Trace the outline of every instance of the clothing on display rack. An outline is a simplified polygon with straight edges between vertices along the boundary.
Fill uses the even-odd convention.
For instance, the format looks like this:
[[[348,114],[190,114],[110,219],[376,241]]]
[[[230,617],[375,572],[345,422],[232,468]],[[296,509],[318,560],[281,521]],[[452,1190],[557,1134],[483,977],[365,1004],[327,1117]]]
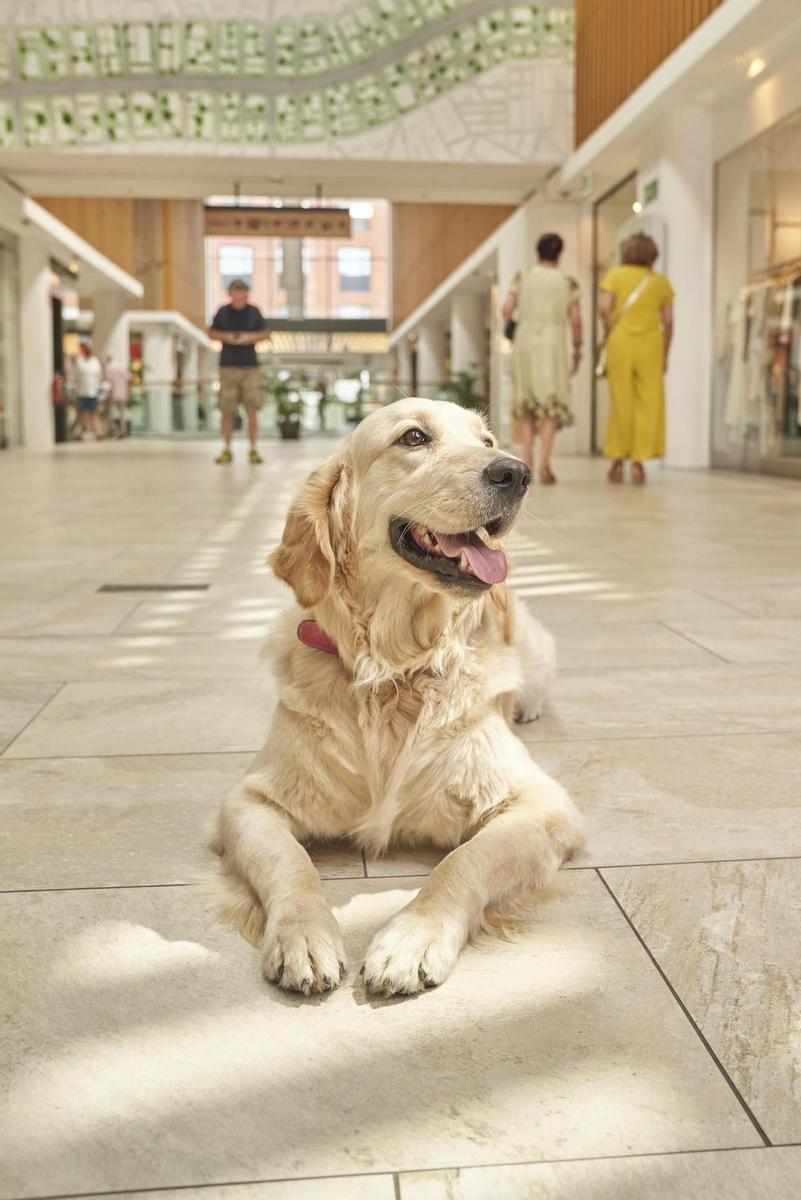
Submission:
[[[796,265],[792,271],[777,272],[741,289],[728,308],[726,318],[724,366],[726,381],[724,423],[734,437],[757,441],[762,457],[780,450],[781,439],[801,437],[801,405],[799,401],[799,384],[801,380],[801,275]]]

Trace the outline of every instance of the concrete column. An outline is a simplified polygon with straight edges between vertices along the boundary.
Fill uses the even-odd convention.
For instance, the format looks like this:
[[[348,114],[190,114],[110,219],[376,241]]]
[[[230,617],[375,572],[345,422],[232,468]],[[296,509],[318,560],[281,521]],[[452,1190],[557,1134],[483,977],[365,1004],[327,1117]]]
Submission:
[[[475,374],[478,391],[485,395],[486,390],[485,369],[485,297],[479,292],[464,290],[455,292],[451,301],[450,323],[451,337],[451,369],[452,373],[469,372]]]
[[[51,276],[48,251],[32,236],[28,235],[20,238],[19,251],[20,318],[20,381],[22,400],[22,442],[30,450],[49,450],[54,444],[54,419],[52,399],[53,353],[52,309],[50,296]]]
[[[418,364],[418,390],[422,396],[433,396],[436,386],[445,379],[444,330],[440,325],[432,321],[426,321],[418,327],[418,342],[417,346]]]
[[[666,262],[657,262],[656,269],[666,271],[677,294],[674,306],[675,329],[667,381],[667,464],[678,467],[703,468],[710,464],[710,415],[712,372],[712,344],[713,174],[710,115],[702,108],[688,108],[670,114],[664,119],[662,151],[659,167],[659,211],[667,225]]]
[[[144,326],[143,348],[144,382],[147,398],[147,432],[169,435],[172,431],[172,384],[174,376],[173,339],[165,325]]]
[[[109,354],[119,364],[127,366],[129,362],[128,329],[126,314],[128,298],[120,289],[100,292],[94,299],[94,320],[93,339],[95,351],[103,362]]]
[[[304,315],[304,281],[302,257],[302,238],[285,238],[282,242],[283,253],[282,274],[283,287],[287,294],[288,316],[293,319],[301,319]]]

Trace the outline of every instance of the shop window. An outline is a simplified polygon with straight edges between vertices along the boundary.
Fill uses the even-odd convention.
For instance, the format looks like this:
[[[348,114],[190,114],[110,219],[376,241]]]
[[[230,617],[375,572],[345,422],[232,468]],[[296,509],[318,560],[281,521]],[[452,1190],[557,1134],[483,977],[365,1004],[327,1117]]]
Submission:
[[[717,200],[715,258],[715,346],[713,376],[712,455],[714,465],[765,470],[801,475],[801,117],[800,113],[732,153],[717,164]]]
[[[226,291],[235,279],[240,279],[251,287],[252,283],[254,262],[254,254],[252,246],[227,244],[220,247],[219,254],[219,268],[222,288]]]
[[[363,247],[346,246],[338,248],[337,255],[337,260],[340,290],[350,292],[364,292],[370,290],[370,284],[372,264],[371,250]]]
[[[346,304],[339,306],[337,312],[338,318],[355,319],[364,319],[372,317],[372,309],[370,305],[354,304]]]
[[[372,203],[365,201],[358,201],[351,204],[349,209],[351,220],[351,226],[352,232],[364,232],[370,228],[374,214],[374,207]]]

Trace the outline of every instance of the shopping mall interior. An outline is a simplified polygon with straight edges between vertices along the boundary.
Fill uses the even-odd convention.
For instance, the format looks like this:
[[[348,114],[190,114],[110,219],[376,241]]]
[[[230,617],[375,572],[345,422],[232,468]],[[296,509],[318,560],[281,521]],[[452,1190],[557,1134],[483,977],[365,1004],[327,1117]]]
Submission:
[[[801,1194],[801,769],[801,6],[794,0],[233,0],[222,14],[201,0],[34,0],[1,8],[0,37],[0,951],[2,979],[0,1200],[146,1196],[256,1200],[673,1200],[792,1200]],[[298,487],[403,397],[449,402],[484,417],[505,460],[524,451],[519,403],[525,290],[541,234],[558,233],[571,317],[558,334],[576,353],[549,480],[537,466],[507,547],[516,603],[554,634],[560,668],[537,720],[514,727],[535,764],[566,789],[585,817],[587,841],[507,935],[471,939],[440,986],[386,999],[360,971],[378,930],[442,878],[482,824],[456,849],[400,839],[381,854],[359,837],[305,840],[346,949],[343,979],[331,993],[304,995],[216,914],[210,828],[223,800],[253,768],[275,711],[295,711],[270,670],[294,595],[268,567]],[[673,296],[663,438],[638,487],[634,463],[618,486],[608,475],[616,404],[612,322],[606,374],[604,295],[637,235],[653,239]],[[233,434],[225,457],[223,311],[240,282],[261,315],[246,372],[259,402],[232,408]],[[326,703],[332,670],[369,714],[378,700],[302,598],[321,641],[292,640]],[[412,752],[368,768],[401,796]],[[396,689],[439,678],[441,663],[392,676]],[[327,726],[304,715],[310,754]],[[87,359],[98,371],[87,398]]]

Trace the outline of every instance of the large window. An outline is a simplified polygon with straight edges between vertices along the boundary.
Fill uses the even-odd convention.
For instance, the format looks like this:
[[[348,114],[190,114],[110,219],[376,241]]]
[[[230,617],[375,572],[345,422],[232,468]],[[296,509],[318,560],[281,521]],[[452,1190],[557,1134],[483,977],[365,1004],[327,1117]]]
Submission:
[[[715,257],[715,345],[712,438],[713,462],[718,465],[801,475],[801,117],[801,113],[721,161],[717,167],[717,207]]]
[[[357,292],[369,291],[372,263],[370,249],[363,247],[346,246],[338,248],[337,259],[339,278],[340,291]]]
[[[253,248],[248,245],[222,244],[219,249],[219,266],[220,278],[223,290],[227,290],[230,285],[235,279],[240,279],[251,287],[253,278],[254,254]]]
[[[302,319],[387,319],[389,308],[389,204],[382,200],[331,200],[319,202],[324,207],[348,207],[351,217],[350,238],[308,237],[301,240],[300,261],[290,262],[290,253],[297,246],[278,237],[210,237],[206,238],[207,272],[207,307],[210,315],[227,300],[226,289],[232,278],[242,277],[251,287],[251,301],[268,317]],[[279,206],[280,200],[259,197],[239,198],[237,202],[243,206]],[[211,202],[234,204],[234,198],[214,197]],[[302,267],[302,278],[295,278],[298,266]],[[286,200],[282,203],[295,205],[299,202]]]

